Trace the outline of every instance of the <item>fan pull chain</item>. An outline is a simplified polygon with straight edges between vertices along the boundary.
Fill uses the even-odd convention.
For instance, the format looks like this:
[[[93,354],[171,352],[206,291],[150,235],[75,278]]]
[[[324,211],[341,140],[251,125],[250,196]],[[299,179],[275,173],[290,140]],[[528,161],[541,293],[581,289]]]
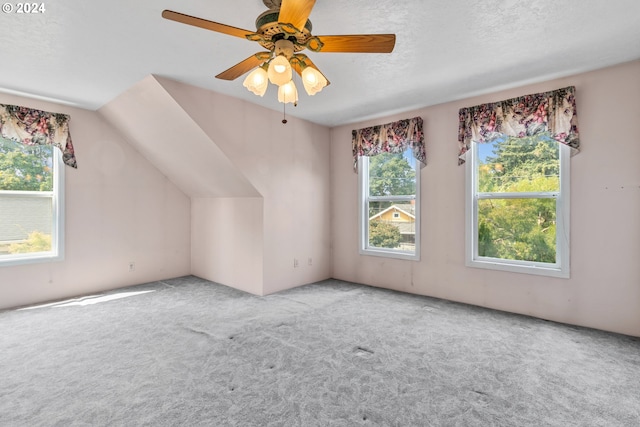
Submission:
[[[286,103],[284,103],[283,106],[283,118],[282,123],[285,124],[287,123],[286,114]],[[294,107],[297,107],[297,101],[294,102]],[[295,76],[292,77],[295,78]]]

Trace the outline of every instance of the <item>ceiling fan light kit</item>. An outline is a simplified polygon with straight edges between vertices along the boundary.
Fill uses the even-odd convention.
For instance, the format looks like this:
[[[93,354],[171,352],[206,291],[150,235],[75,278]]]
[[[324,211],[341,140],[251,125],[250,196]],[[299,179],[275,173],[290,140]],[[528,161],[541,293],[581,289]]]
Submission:
[[[300,52],[305,49],[315,52],[382,53],[391,53],[395,45],[395,34],[376,34],[317,36],[311,36],[312,25],[308,18],[316,0],[262,0],[269,9],[256,18],[256,32],[246,30],[168,10],[162,11],[162,16],[166,19],[257,42],[268,51],[258,52],[215,77],[226,80],[233,80],[251,71],[242,84],[251,92],[262,97],[266,92],[269,82],[278,86],[278,100],[282,103],[297,103],[298,99],[297,89],[293,81],[293,71],[300,75],[306,92],[310,96],[315,95],[330,83],[309,58]]]

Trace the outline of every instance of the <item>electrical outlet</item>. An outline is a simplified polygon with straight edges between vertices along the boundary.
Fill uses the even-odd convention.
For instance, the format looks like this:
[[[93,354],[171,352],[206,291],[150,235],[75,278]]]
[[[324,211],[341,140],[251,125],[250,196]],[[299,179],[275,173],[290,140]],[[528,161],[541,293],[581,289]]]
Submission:
[[[129,261],[129,272],[134,272],[135,270],[135,262],[131,261],[130,263]]]
[[[298,261],[298,259],[294,258],[294,260],[293,264],[294,268],[297,268],[299,264]]]
[[[308,259],[308,265],[311,266],[312,266],[312,259],[310,256]]]

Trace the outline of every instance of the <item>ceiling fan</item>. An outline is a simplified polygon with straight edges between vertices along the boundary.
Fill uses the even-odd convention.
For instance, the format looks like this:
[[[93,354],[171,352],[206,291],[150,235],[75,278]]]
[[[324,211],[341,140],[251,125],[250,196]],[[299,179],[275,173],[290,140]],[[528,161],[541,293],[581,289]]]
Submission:
[[[270,81],[279,87],[278,94],[279,101],[285,103],[297,103],[297,90],[292,79],[292,69],[301,76],[306,92],[312,96],[330,83],[306,54],[299,53],[306,49],[315,52],[386,53],[392,52],[395,44],[395,34],[332,35],[312,36],[312,23],[308,19],[316,0],[262,0],[269,9],[256,18],[256,31],[251,31],[168,10],[162,11],[162,16],[166,19],[257,42],[267,51],[258,52],[217,75],[216,79],[233,80],[256,68],[244,81],[244,86],[257,95],[263,96]]]

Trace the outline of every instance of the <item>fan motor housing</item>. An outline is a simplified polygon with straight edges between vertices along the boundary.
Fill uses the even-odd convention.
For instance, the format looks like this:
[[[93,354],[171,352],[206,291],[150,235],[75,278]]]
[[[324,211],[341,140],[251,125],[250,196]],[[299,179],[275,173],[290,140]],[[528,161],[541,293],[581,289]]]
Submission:
[[[276,42],[281,39],[289,39],[293,44],[293,49],[295,53],[305,49],[305,44],[311,36],[312,24],[308,19],[304,28],[299,31],[295,35],[291,34],[285,34],[281,28],[281,24],[287,24],[278,22],[279,10],[270,9],[259,15],[256,21],[257,34],[263,37],[258,43],[268,50],[274,50],[276,46]]]

